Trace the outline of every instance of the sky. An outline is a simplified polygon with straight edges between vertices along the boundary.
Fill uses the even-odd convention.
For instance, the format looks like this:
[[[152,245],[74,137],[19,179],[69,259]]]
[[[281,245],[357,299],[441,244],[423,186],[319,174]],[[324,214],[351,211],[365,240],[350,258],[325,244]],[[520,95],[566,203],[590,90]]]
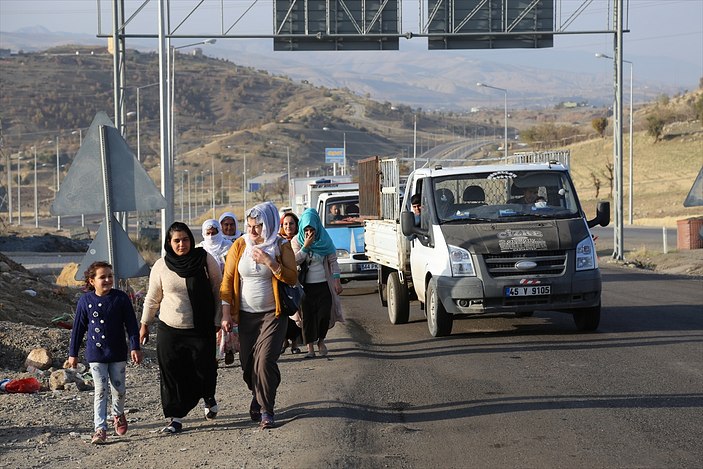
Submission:
[[[634,63],[640,73],[659,64],[669,64],[672,58],[690,65],[686,84],[703,76],[703,0],[624,0],[628,15],[625,21],[625,28],[630,30],[624,38],[624,58]],[[101,30],[104,35],[111,32],[112,0],[0,0],[0,47],[2,47],[2,32],[12,32],[28,27],[41,26],[53,32],[67,32],[94,35],[98,32],[98,3],[101,8]],[[269,35],[272,29],[272,0],[205,0],[204,4],[190,16],[178,31],[184,34],[219,34],[224,29],[232,27],[230,33]],[[612,0],[554,0],[558,10],[557,17],[562,21],[578,7],[586,7],[569,28],[569,32],[600,31],[607,29],[612,20]],[[569,34],[556,36],[554,51],[582,53],[592,56],[596,51],[612,55],[613,47],[612,34]],[[151,0],[135,17],[127,31],[133,33],[156,33],[156,0]],[[418,0],[402,0],[403,31],[419,31],[417,18]],[[186,17],[199,0],[171,0],[172,24],[176,24]],[[520,53],[520,49],[505,51],[480,51],[475,54],[480,58],[503,57]],[[424,47],[419,38],[410,40],[401,39],[401,50]],[[128,17],[142,4],[144,0],[124,0]],[[194,40],[174,39],[174,44],[185,44]],[[228,40],[220,40],[217,47],[227,47]],[[607,70],[610,66],[602,59],[602,67]],[[224,15],[220,14],[220,6],[224,4]],[[384,60],[379,56],[370,60]],[[673,76],[677,70],[671,70]]]

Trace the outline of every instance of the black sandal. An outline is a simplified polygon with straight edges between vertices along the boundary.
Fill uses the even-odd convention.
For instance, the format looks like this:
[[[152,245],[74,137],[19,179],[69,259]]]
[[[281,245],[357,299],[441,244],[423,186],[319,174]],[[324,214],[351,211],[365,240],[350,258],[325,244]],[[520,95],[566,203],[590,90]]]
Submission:
[[[160,430],[160,433],[169,434],[176,434],[181,432],[182,430],[182,423],[174,421],[171,421],[168,425]]]

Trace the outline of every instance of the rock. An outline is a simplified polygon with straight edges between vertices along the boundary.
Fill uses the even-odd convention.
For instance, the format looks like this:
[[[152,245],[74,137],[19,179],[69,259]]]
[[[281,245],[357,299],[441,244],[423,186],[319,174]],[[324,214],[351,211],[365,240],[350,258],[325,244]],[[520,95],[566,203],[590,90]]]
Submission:
[[[94,389],[92,382],[86,381],[80,380],[82,379],[77,379],[75,382],[76,386],[79,391],[89,391]]]
[[[49,386],[52,391],[63,390],[66,382],[66,374],[63,370],[59,370],[52,373],[49,378]]]
[[[76,391],[78,390],[78,386],[77,383],[73,382],[66,382],[64,385],[64,390],[67,391]]]
[[[10,266],[5,262],[3,261],[1,262],[0,263],[0,272],[5,273],[5,272],[9,272],[11,270]]]
[[[65,389],[65,383],[72,382],[75,378],[75,373],[72,373],[68,370],[57,370],[52,373],[49,378],[49,385],[50,389],[54,391],[59,390]]]
[[[53,359],[50,353],[47,349],[43,348],[34,348],[29,354],[25,361],[25,367],[33,367],[40,370],[46,370],[50,368],[52,364]]]

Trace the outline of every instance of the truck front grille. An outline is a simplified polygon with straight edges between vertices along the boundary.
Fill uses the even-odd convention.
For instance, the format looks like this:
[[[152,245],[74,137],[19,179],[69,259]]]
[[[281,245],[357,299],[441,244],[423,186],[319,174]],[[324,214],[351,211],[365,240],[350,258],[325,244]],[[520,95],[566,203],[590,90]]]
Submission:
[[[559,250],[557,251],[540,251],[518,252],[509,252],[498,254],[484,254],[483,259],[490,275],[495,278],[502,277],[532,275],[536,274],[543,275],[562,275],[566,267],[567,255],[566,251]],[[537,264],[535,268],[525,271],[518,270],[515,265],[518,261],[531,261]]]

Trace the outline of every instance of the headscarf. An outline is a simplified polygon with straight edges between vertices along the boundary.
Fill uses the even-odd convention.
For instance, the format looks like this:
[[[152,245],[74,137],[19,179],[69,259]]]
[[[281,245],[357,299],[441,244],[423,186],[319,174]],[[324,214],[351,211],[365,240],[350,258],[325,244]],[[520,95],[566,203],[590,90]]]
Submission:
[[[223,260],[232,245],[232,242],[225,238],[222,233],[220,224],[215,219],[207,219],[202,225],[202,234],[203,238],[202,247],[215,258],[222,269],[223,266]],[[215,228],[219,233],[212,235],[207,234],[207,229]]]
[[[305,241],[304,229],[309,226],[315,230],[315,240],[309,248],[313,253],[323,257],[336,252],[336,248],[331,238],[324,227],[318,214],[315,209],[307,208],[300,217],[297,239],[302,247]]]
[[[287,212],[283,214],[283,215],[280,219],[280,224],[279,235],[285,239],[291,240],[287,236],[285,232],[283,227],[283,223],[286,217],[291,217],[295,220],[297,228],[299,225],[299,219],[295,213],[291,212]],[[296,237],[296,234],[292,235]]]
[[[207,252],[202,248],[196,248],[193,234],[187,225],[181,222],[174,222],[169,228],[164,244],[165,255],[164,259],[166,266],[180,277],[185,279],[187,290],[193,313],[194,328],[202,333],[212,333],[213,329],[215,310],[215,304],[207,270]],[[172,234],[177,231],[184,232],[190,237],[191,247],[190,251],[184,255],[177,255],[171,245]]]
[[[256,223],[263,225],[262,234],[264,241],[260,244],[254,244],[249,235],[244,236],[246,244],[245,255],[251,256],[253,247],[257,247],[272,257],[277,257],[280,253],[278,239],[279,239],[278,230],[278,211],[275,205],[271,202],[263,202],[247,210],[245,214],[245,221],[250,218],[254,219]]]
[[[235,215],[231,212],[223,212],[217,221],[221,224],[224,218],[232,218],[235,224],[235,235],[223,235],[224,238],[232,242],[242,236],[242,232],[238,229],[238,221]]]

